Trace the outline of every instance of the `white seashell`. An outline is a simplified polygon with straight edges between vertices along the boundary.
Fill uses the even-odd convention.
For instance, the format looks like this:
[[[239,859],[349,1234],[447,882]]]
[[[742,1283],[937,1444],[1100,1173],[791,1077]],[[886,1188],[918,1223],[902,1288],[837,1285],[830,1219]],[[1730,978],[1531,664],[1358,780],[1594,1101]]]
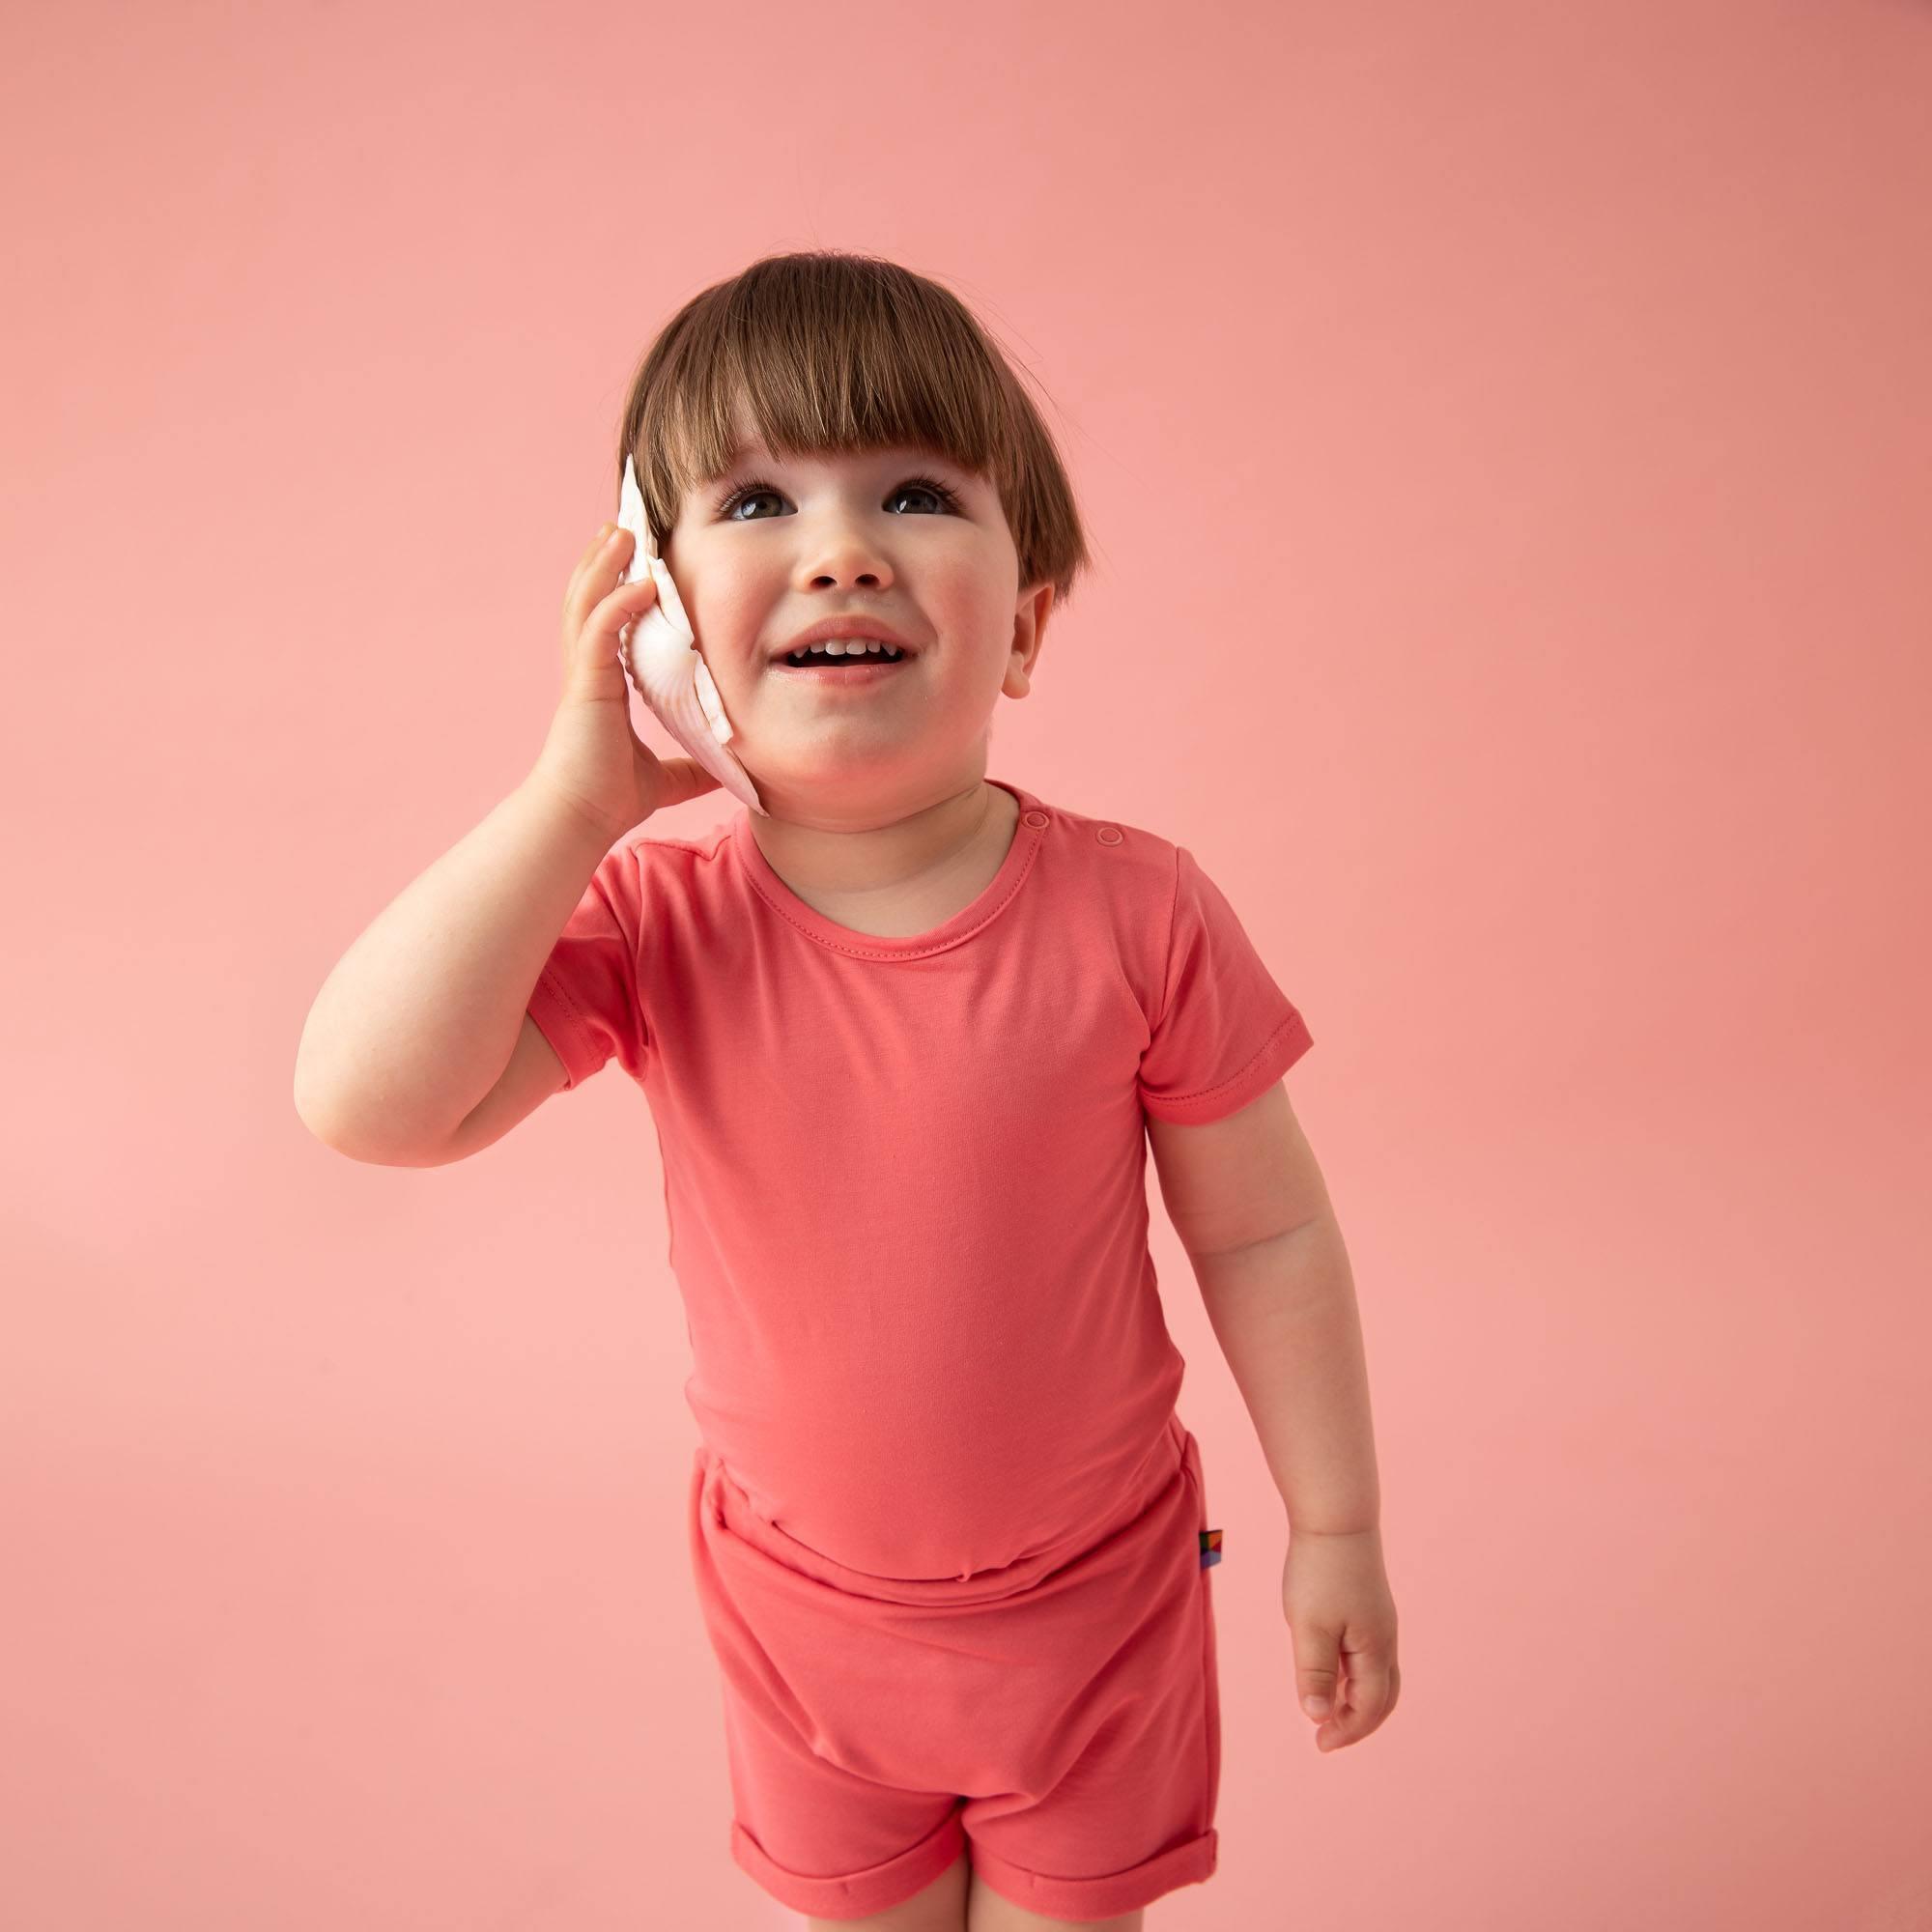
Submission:
[[[656,584],[656,596],[641,615],[620,630],[620,649],[631,680],[650,710],[681,745],[732,794],[760,815],[767,815],[751,779],[727,744],[734,734],[669,571],[653,543],[632,458],[627,455],[617,523],[635,536],[632,557],[619,582],[638,582],[648,572]]]

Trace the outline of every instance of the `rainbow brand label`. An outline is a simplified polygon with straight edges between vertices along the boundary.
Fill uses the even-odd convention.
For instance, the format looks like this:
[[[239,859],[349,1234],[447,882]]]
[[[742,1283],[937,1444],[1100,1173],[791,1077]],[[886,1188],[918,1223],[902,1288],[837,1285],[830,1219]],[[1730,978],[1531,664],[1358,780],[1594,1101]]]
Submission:
[[[1201,1530],[1199,1534],[1200,1567],[1205,1568],[1217,1564],[1222,1560],[1221,1549],[1223,1531],[1218,1528]]]

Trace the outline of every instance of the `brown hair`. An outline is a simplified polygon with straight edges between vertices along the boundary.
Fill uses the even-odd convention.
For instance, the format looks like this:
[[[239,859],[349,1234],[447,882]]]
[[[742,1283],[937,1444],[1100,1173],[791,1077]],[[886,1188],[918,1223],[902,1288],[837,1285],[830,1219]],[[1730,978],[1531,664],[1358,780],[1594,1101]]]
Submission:
[[[732,460],[733,409],[740,396],[766,447],[786,458],[906,445],[933,449],[995,485],[1016,547],[1021,588],[1052,582],[1057,607],[1091,561],[1073,493],[1052,439],[1008,358],[961,300],[934,281],[879,258],[840,250],[768,256],[693,298],[660,332],[632,380],[616,461],[620,481],[626,456],[633,457],[650,526],[661,547],[686,492],[721,474]]]

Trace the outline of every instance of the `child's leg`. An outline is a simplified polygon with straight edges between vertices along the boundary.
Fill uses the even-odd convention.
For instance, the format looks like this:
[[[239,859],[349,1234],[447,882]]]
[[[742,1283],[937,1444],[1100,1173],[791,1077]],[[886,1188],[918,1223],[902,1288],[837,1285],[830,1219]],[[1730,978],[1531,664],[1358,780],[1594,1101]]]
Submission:
[[[1077,1921],[1039,1916],[1004,1898],[976,1878],[968,1889],[965,1932],[1059,1932],[1059,1928],[1069,1928],[1069,1932],[1143,1932],[1145,1907],[1100,1921]]]
[[[814,1917],[808,1919],[809,1932],[965,1932],[969,1868],[964,1852],[945,1872],[920,1892],[896,1906],[859,1920],[834,1920]]]

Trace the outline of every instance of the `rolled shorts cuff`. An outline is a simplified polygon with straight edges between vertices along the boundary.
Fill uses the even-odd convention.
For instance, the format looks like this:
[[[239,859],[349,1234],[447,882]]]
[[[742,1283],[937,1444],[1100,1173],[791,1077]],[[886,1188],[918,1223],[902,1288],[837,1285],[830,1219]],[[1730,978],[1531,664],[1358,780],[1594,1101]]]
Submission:
[[[883,1912],[918,1894],[947,1870],[967,1845],[957,1806],[926,1837],[895,1858],[847,1876],[821,1877],[798,1874],[775,1862],[745,1828],[734,1819],[731,1831],[731,1852],[736,1863],[779,1902],[813,1918],[860,1918]]]
[[[1215,1872],[1218,1853],[1218,1832],[1211,1828],[1200,1836],[1120,1872],[1085,1878],[1052,1876],[1032,1872],[1004,1860],[975,1841],[970,1854],[976,1878],[1012,1903],[1049,1918],[1078,1920],[1101,1920],[1141,1908],[1181,1886],[1208,1880]]]

